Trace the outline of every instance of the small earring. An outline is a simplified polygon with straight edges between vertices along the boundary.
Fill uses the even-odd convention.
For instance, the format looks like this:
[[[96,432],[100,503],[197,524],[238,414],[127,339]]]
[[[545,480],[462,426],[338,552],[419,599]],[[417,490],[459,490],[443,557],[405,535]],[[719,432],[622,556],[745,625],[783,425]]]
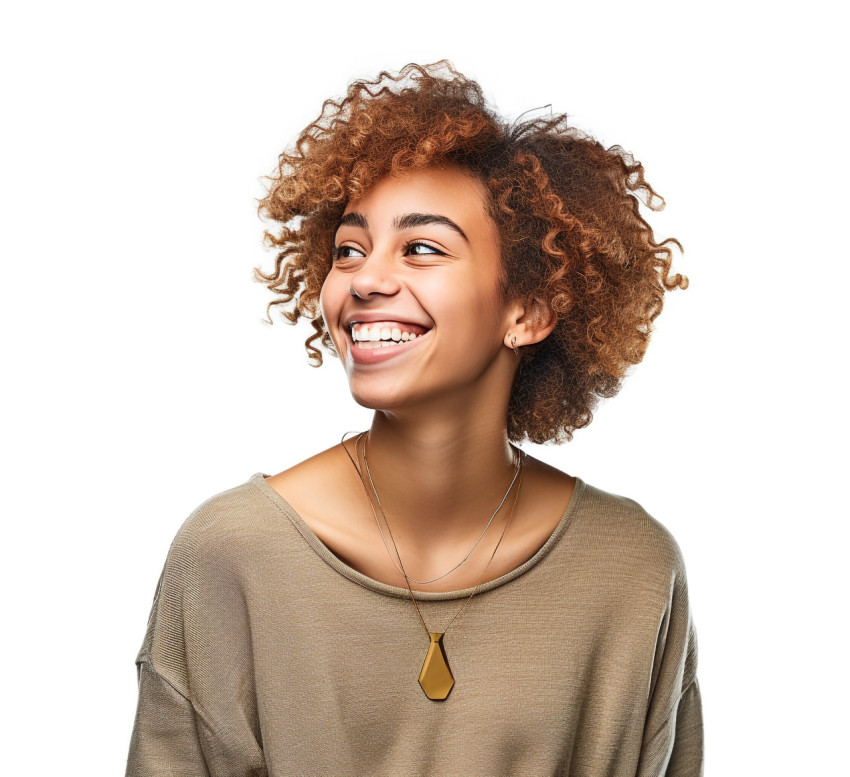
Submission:
[[[511,348],[512,348],[515,355],[519,356],[520,354],[516,346],[516,340],[515,336],[512,335],[511,340]]]

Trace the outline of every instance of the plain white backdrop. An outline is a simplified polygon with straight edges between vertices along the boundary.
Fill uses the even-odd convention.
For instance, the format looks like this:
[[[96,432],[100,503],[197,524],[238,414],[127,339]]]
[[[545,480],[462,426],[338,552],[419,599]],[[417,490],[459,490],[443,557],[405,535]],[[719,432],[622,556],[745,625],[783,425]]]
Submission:
[[[606,144],[621,144],[639,159],[669,207],[651,220],[660,236],[677,236],[686,248],[676,267],[691,277],[691,289],[671,294],[645,361],[568,446],[526,449],[601,488],[634,497],[673,532],[685,553],[699,638],[709,775],[847,774],[846,522],[847,186],[846,58],[840,20],[827,3],[516,3],[508,10],[482,3],[205,3],[32,2],[3,12],[0,52],[2,71],[2,382],[4,639],[3,772],[108,775],[123,774],[136,700],[135,659],[168,545],[182,522],[201,501],[260,472],[274,473],[368,425],[370,413],[352,403],[338,362],[310,368],[302,345],[311,328],[263,324],[269,293],[250,278],[253,266],[271,267],[255,203],[280,151],[351,79],[445,57],[478,81],[507,118],[548,103]]]

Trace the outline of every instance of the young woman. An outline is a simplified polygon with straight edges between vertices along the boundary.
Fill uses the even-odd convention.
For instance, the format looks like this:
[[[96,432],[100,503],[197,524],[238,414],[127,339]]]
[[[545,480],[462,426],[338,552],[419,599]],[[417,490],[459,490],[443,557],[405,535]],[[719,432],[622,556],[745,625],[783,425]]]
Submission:
[[[354,399],[375,411],[371,428],[273,477],[260,474],[202,504],[181,528],[170,550],[138,661],[140,695],[128,775],[605,775],[700,775],[703,739],[694,641],[682,557],[670,534],[633,501],[606,493],[524,454],[514,442],[564,440],[589,423],[596,398],[613,396],[628,365],[640,362],[665,292],[687,282],[671,272],[671,241],[658,242],[638,211],[638,196],[653,206],[656,196],[638,164],[617,147],[606,150],[556,117],[507,124],[488,109],[478,85],[442,63],[352,84],[344,101],[328,103],[281,162],[262,209],[282,226],[269,240],[280,249],[273,272],[261,274],[289,321],[307,317],[315,329],[306,347],[321,362],[316,340],[342,361]]]

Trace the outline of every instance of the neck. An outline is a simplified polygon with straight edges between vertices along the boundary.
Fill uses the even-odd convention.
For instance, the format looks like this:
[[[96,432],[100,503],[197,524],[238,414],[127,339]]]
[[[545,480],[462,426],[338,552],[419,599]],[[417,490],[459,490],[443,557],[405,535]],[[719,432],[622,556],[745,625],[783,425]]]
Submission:
[[[504,423],[490,422],[471,413],[465,417],[408,419],[404,422],[389,413],[377,412],[370,430],[359,447],[365,452],[375,487],[395,536],[407,545],[411,543],[440,544],[465,540],[488,519],[504,494],[514,475],[516,455],[509,445]]]

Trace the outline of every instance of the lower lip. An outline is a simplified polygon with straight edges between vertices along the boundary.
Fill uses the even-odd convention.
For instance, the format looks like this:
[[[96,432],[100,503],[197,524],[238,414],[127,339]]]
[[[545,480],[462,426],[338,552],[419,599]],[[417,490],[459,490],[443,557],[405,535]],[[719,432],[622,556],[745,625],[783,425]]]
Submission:
[[[399,345],[365,349],[358,346],[349,338],[350,345],[349,352],[353,361],[358,364],[376,364],[385,362],[416,347],[420,340],[429,335],[431,330]]]

